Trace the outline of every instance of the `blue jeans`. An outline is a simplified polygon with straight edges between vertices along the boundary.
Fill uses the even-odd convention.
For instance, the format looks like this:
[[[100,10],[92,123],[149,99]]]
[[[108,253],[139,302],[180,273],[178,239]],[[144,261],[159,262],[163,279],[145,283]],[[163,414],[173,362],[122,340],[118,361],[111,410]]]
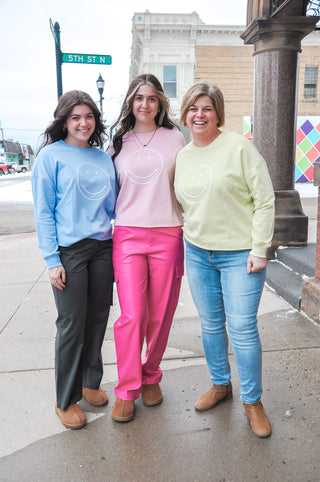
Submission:
[[[240,398],[245,403],[254,403],[260,400],[262,392],[262,350],[257,325],[257,313],[265,278],[265,269],[260,272],[248,274],[246,267],[249,250],[233,251],[214,251],[202,249],[186,241],[186,259],[188,280],[192,296],[200,316],[203,345],[206,359],[210,372],[212,384],[221,385],[227,385],[231,376],[230,367],[228,359],[228,340],[227,329],[232,344],[233,352],[240,380]]]

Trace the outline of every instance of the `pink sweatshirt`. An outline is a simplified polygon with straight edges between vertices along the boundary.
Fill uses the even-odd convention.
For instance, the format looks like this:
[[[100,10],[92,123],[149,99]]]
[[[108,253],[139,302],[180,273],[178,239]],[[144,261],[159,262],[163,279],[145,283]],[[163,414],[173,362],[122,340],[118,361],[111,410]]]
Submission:
[[[145,144],[150,140],[152,133],[137,133],[138,138],[131,132],[126,134],[123,138],[122,148],[115,160],[115,165],[119,189],[119,193],[116,205],[116,216],[115,225],[123,226],[152,227],[179,226],[183,224],[182,214],[174,193],[173,186],[176,154],[185,144],[183,137],[179,130],[159,127],[149,144],[144,148],[139,142]]]

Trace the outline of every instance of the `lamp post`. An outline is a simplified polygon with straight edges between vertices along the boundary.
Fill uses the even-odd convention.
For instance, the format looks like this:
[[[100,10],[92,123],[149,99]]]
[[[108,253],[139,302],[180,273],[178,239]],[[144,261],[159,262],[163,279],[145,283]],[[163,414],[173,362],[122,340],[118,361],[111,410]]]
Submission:
[[[104,98],[103,97],[104,88],[105,82],[102,77],[100,73],[96,83],[100,97],[100,105],[101,117],[103,121],[103,102],[102,102]]]

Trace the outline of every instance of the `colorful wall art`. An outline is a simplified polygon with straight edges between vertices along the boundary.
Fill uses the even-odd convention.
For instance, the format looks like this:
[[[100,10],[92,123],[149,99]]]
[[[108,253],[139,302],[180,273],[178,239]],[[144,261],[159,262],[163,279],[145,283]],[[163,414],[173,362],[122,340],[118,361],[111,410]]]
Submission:
[[[295,177],[295,182],[312,182],[314,177],[314,162],[320,162],[320,116],[298,116],[297,119],[296,142]],[[251,140],[252,138],[252,118],[249,116],[245,116],[243,120],[243,135]]]

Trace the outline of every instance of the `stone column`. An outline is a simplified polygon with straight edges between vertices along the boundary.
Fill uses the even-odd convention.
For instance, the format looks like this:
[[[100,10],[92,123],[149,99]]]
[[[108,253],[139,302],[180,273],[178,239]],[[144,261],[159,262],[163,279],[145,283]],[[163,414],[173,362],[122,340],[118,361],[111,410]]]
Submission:
[[[301,50],[301,40],[309,33],[314,30],[318,17],[306,17],[287,16],[279,18],[266,17],[253,20],[241,36],[246,44],[254,44],[255,75],[253,141],[261,154],[266,160],[275,191],[276,201],[276,210],[275,229],[272,248],[269,254],[271,258],[278,245],[297,246],[307,244],[308,226],[308,217],[303,213],[299,194],[294,188],[296,112],[297,98],[298,57]]]

